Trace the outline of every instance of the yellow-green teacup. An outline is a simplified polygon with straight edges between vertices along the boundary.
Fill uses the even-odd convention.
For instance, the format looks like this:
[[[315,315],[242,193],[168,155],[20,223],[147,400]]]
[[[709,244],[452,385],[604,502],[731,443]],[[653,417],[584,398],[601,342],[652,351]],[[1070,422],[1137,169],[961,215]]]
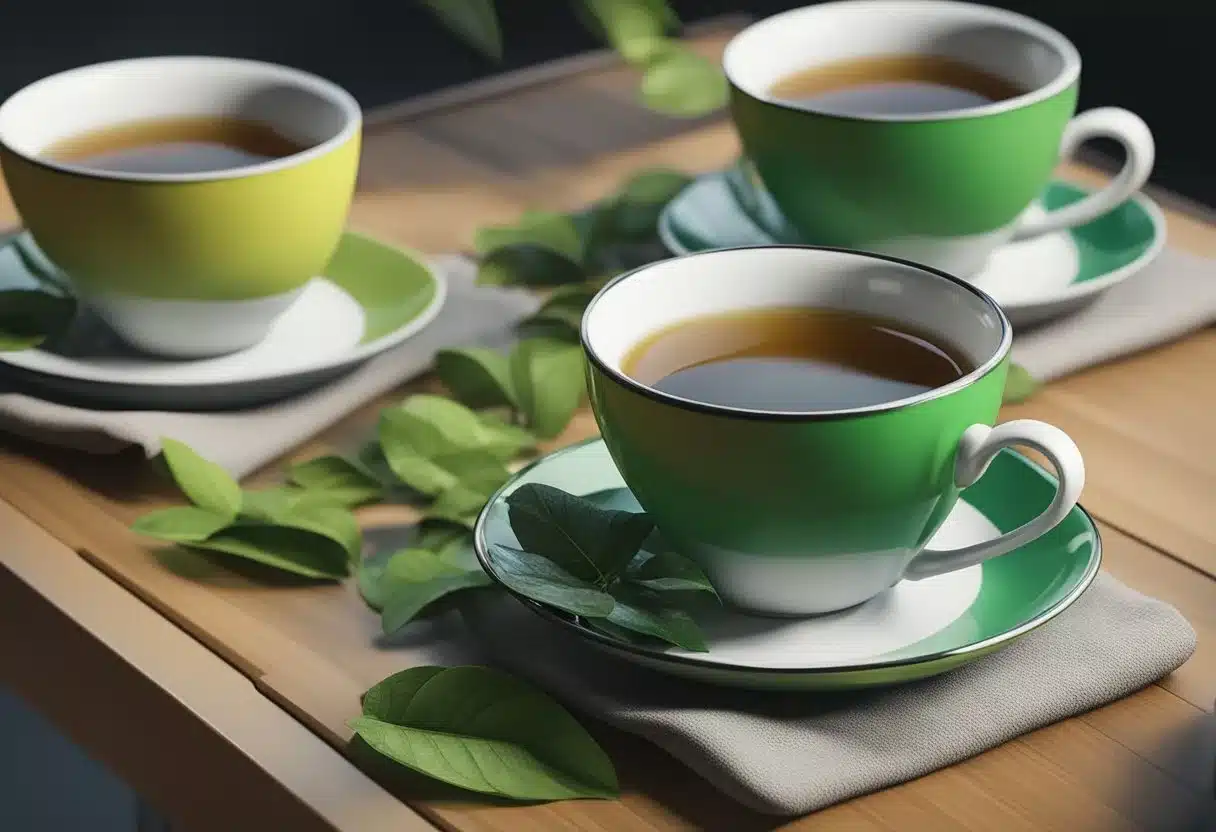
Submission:
[[[339,86],[309,73],[263,62],[213,57],[168,57],[115,61],[66,71],[26,86],[0,106],[0,162],[18,212],[40,248],[69,275],[80,293],[121,336],[142,350],[180,357],[201,357],[235,351],[256,344],[312,277],[320,273],[336,248],[345,223],[356,178],[362,119],[357,101]],[[46,157],[47,149],[68,138],[113,126],[162,119],[211,116],[233,118],[264,124],[305,149],[297,153],[258,164],[196,173],[117,173]]]

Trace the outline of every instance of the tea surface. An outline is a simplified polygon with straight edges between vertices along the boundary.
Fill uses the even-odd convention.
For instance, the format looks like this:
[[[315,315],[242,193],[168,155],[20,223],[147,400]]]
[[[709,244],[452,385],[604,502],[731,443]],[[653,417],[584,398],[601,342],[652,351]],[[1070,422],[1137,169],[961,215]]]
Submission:
[[[627,355],[622,369],[630,377],[657,390],[699,402],[730,407],[783,412],[829,411],[877,405],[914,396],[955,381],[973,369],[956,349],[894,322],[858,313],[826,309],[785,307],[702,316],[667,327],[637,344]]]
[[[299,153],[304,147],[284,137],[269,127],[254,122],[224,117],[192,117],[133,122],[84,133],[56,143],[43,153],[48,158],[82,165],[92,169],[116,173],[203,173],[245,167]]]
[[[781,79],[769,89],[772,96],[816,110],[843,115],[910,115],[939,113],[981,106],[1021,95],[1026,92],[1007,80],[951,59],[930,55],[898,55],[847,59],[805,69]]]

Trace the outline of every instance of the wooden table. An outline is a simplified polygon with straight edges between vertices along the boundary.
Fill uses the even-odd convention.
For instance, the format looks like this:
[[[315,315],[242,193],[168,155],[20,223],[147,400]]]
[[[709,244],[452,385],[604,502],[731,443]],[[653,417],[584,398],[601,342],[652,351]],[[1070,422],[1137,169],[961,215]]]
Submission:
[[[636,738],[599,727],[593,729],[616,760],[625,793],[617,802],[577,801],[533,807],[501,806],[382,772],[373,781],[344,759],[360,692],[410,662],[411,645],[376,646],[378,622],[349,587],[272,588],[192,562],[167,562],[126,529],[132,517],[173,499],[136,452],[104,460],[6,438],[0,439],[0,674],[184,829],[391,829],[518,830],[771,829],[784,822],[751,813],[718,794],[680,764]],[[1061,426],[1081,445],[1090,473],[1083,502],[1101,522],[1107,570],[1135,588],[1175,604],[1199,631],[1199,650],[1177,673],[1124,700],[1018,739],[964,763],[786,824],[790,829],[1184,829],[1213,809],[1216,677],[1216,378],[1216,331],[1209,329],[1177,343],[1054,383],[1025,405],[1006,409],[1002,418],[1033,416]],[[602,196],[638,166],[669,165],[700,172],[726,164],[739,150],[730,125],[720,118],[689,122],[660,119],[635,106],[633,76],[600,55],[372,115],[352,226],[435,253],[468,247],[476,226],[512,220],[525,206],[571,209]],[[403,395],[401,391],[354,413],[292,457],[301,459],[350,444],[366,433],[376,410]],[[1216,257],[1216,227],[1173,209],[1168,216],[1171,244]],[[365,515],[370,524],[401,522],[403,509],[376,507]],[[558,444],[590,434],[594,423],[583,413]],[[723,36],[701,37],[706,53],[720,51]],[[1100,174],[1073,167],[1069,175],[1096,182]],[[274,479],[276,465],[256,479]]]

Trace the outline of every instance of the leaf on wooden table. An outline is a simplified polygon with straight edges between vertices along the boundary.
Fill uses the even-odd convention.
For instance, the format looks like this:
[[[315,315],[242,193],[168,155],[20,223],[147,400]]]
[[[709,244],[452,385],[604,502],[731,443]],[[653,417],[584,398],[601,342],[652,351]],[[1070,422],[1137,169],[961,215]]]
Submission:
[[[483,258],[499,248],[523,245],[538,247],[560,255],[570,262],[577,264],[582,260],[582,241],[572,218],[565,214],[547,211],[527,210],[521,215],[516,224],[504,226],[491,226],[480,228],[475,234],[474,249]]]
[[[522,800],[557,800],[583,797],[612,798],[619,792],[615,771],[609,758],[569,712],[541,692],[498,670],[468,666],[451,668],[415,667],[392,675],[368,691],[364,698],[364,715],[349,724],[368,745],[386,757],[430,777],[473,791]]]
[[[584,272],[578,262],[548,248],[531,244],[512,244],[496,248],[481,259],[478,265],[477,284],[484,286],[523,287],[549,287],[578,282],[584,278]]]
[[[480,567],[464,570],[444,561],[435,553],[425,549],[407,549],[393,555],[385,565],[381,585],[382,608],[381,615],[382,630],[386,634],[394,633],[412,621],[428,606],[438,600],[460,591],[492,585],[492,581]]]
[[[567,342],[546,338],[530,338],[522,341],[516,346],[510,357],[511,376],[520,409],[524,414],[532,431],[544,438],[553,438],[562,432],[581,403],[586,385],[584,358],[580,348]]]
[[[515,397],[511,384],[507,356],[499,351],[485,348],[472,347],[441,350],[436,357],[436,372],[445,386],[460,402],[471,408],[485,408],[505,406],[515,407]]]
[[[137,519],[131,527],[136,533],[166,541],[188,543],[202,541],[229,525],[232,519],[195,506],[176,506],[148,513]]]
[[[681,46],[671,45],[666,51],[649,62],[642,78],[641,93],[644,104],[649,108],[672,116],[689,117],[704,115],[719,109],[727,103],[727,84],[719,67],[705,58]]]
[[[384,487],[372,474],[356,463],[343,457],[330,455],[317,458],[291,466],[288,475],[289,481],[311,492],[325,495],[336,503],[350,507],[354,507],[378,501],[383,497]]]
[[[664,3],[651,0],[583,0],[584,5],[593,17],[597,30],[627,62],[634,64],[645,63],[660,54],[664,49],[665,33],[671,22],[671,13]]]
[[[190,547],[239,557],[286,572],[314,579],[341,579],[349,573],[349,558],[344,548],[326,537],[298,529],[267,525],[241,525],[227,528],[204,541],[186,544]]]
[[[176,483],[185,496],[198,507],[232,520],[236,518],[242,503],[241,489],[235,480],[220,466],[203,458],[184,443],[170,438],[162,438],[161,443],[163,457]]]

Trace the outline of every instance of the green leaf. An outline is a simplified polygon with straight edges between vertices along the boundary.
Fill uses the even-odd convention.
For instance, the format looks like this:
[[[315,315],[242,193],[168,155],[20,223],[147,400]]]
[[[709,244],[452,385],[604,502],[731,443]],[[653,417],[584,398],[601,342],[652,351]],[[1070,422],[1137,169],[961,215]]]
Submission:
[[[680,171],[669,169],[655,169],[638,173],[626,182],[617,198],[613,219],[617,234],[629,239],[649,237],[656,234],[659,217],[664,207],[692,182],[692,177]]]
[[[570,574],[549,559],[523,550],[491,543],[498,577],[507,587],[532,600],[581,616],[604,617],[610,613],[615,603],[612,597],[589,582]]]
[[[245,491],[242,495],[241,516],[275,526],[296,529],[326,537],[341,547],[351,559],[357,561],[362,550],[362,534],[355,517],[344,505],[330,500],[327,494],[313,494],[305,490],[292,487],[277,487],[256,491]]]
[[[168,541],[187,543],[202,541],[229,525],[231,519],[194,506],[179,506],[151,512],[140,517],[131,525],[133,530],[142,535]]]
[[[464,555],[464,550],[472,548],[472,535],[470,530],[462,524],[451,523],[440,518],[431,518],[420,521],[413,543],[413,548],[422,548],[432,551],[444,562],[462,568],[467,568],[470,563],[477,564],[475,556],[470,562]]]
[[[349,560],[345,550],[326,537],[293,528],[267,525],[239,525],[230,527],[203,541],[186,544],[191,548],[200,549],[236,556],[287,572],[310,578],[323,579],[339,579],[349,574]]]
[[[531,244],[514,244],[496,248],[480,260],[476,284],[486,286],[544,287],[575,283],[584,279],[584,272],[578,262],[548,248]]]
[[[73,298],[34,289],[10,289],[0,291],[0,352],[19,351],[39,346],[47,339],[65,332],[76,316],[77,304]]]
[[[643,0],[583,0],[587,9],[591,12],[607,40],[618,53],[629,63],[638,64],[651,60],[663,51],[668,20],[654,8],[657,4]]]
[[[1022,402],[1031,397],[1042,385],[1025,368],[1015,363],[1011,363],[1008,372],[1004,389],[1003,400],[1004,404],[1014,404]]]
[[[355,507],[380,500],[383,495],[383,486],[375,477],[354,462],[338,456],[325,456],[294,465],[289,471],[288,477],[291,482],[302,488],[325,495],[335,503],[350,507]]]
[[[396,482],[397,478],[388,463],[378,438],[364,444],[352,462],[369,477],[381,483],[382,487],[389,487]]]
[[[655,527],[646,514],[604,509],[583,498],[544,484],[528,483],[506,496],[510,524],[523,549],[548,559],[578,578],[604,585],[619,576]]]
[[[392,675],[367,692],[364,698],[364,715],[349,724],[371,748],[400,764],[441,781],[476,792],[529,801],[616,797],[620,788],[610,759],[572,715],[546,695],[502,672],[483,667],[467,666],[451,668],[415,667]]]
[[[448,28],[468,44],[484,55],[495,60],[500,60],[502,56],[502,36],[493,0],[421,0],[422,4],[426,7]]]
[[[439,519],[471,529],[481,511],[492,495],[510,477],[504,468],[502,478],[485,479],[462,482],[443,492],[427,509],[425,516],[430,519]]]
[[[437,495],[464,481],[485,482],[504,474],[503,464],[496,456],[482,449],[468,450],[455,443],[432,422],[404,410],[396,409],[382,413],[379,432],[381,448],[391,469],[402,482],[422,494]]]
[[[643,75],[641,93],[645,105],[653,110],[673,116],[688,117],[704,115],[719,109],[727,103],[727,86],[724,76],[715,64],[686,48],[670,45],[665,52],[651,61]]]
[[[579,406],[585,391],[585,369],[582,351],[579,347],[566,342],[547,338],[532,338],[521,341],[510,356],[510,370],[520,409],[524,414],[531,429],[542,438],[553,438],[562,432]]]
[[[355,573],[356,585],[360,595],[370,608],[378,612],[382,610],[388,594],[388,587],[384,577],[385,567],[388,559],[391,555],[387,553],[378,553],[361,560],[356,566]]]
[[[436,357],[436,371],[442,382],[455,397],[469,408],[483,408],[505,406],[515,407],[515,399],[510,379],[507,356],[495,350],[474,347],[470,348],[440,350]]]
[[[483,227],[475,233],[474,250],[483,257],[500,248],[523,245],[538,247],[560,255],[577,265],[582,259],[582,242],[573,220],[566,214],[546,211],[528,210],[523,213],[515,225]]]
[[[437,600],[460,590],[487,586],[493,583],[482,569],[463,570],[443,561],[438,555],[425,549],[409,549],[394,554],[386,564],[381,582],[383,588],[382,629],[385,634],[392,634],[413,620],[427,606]]]
[[[428,395],[414,395],[405,401],[399,410],[430,424],[437,429],[447,443],[447,450],[481,450],[503,461],[511,460],[523,450],[534,447],[535,439],[529,432],[507,423],[492,414],[477,414],[455,401],[438,396]]]
[[[626,572],[626,577],[630,582],[658,591],[707,591],[716,595],[716,591],[699,566],[691,560],[673,551],[663,551],[656,554],[643,553],[631,563]]]
[[[235,480],[220,466],[203,458],[182,442],[168,438],[161,438],[162,453],[172,475],[180,490],[198,507],[232,520],[236,518],[242,503],[241,489]]]
[[[580,333],[583,313],[575,309],[559,308],[543,309],[520,322],[519,326],[522,332],[531,337],[545,338],[575,345],[579,344],[581,339]]]
[[[606,619],[610,624],[670,643],[691,651],[707,652],[708,648],[701,630],[689,615],[683,610],[665,605],[660,594],[646,589],[622,583],[612,586],[611,593],[615,603]]]

